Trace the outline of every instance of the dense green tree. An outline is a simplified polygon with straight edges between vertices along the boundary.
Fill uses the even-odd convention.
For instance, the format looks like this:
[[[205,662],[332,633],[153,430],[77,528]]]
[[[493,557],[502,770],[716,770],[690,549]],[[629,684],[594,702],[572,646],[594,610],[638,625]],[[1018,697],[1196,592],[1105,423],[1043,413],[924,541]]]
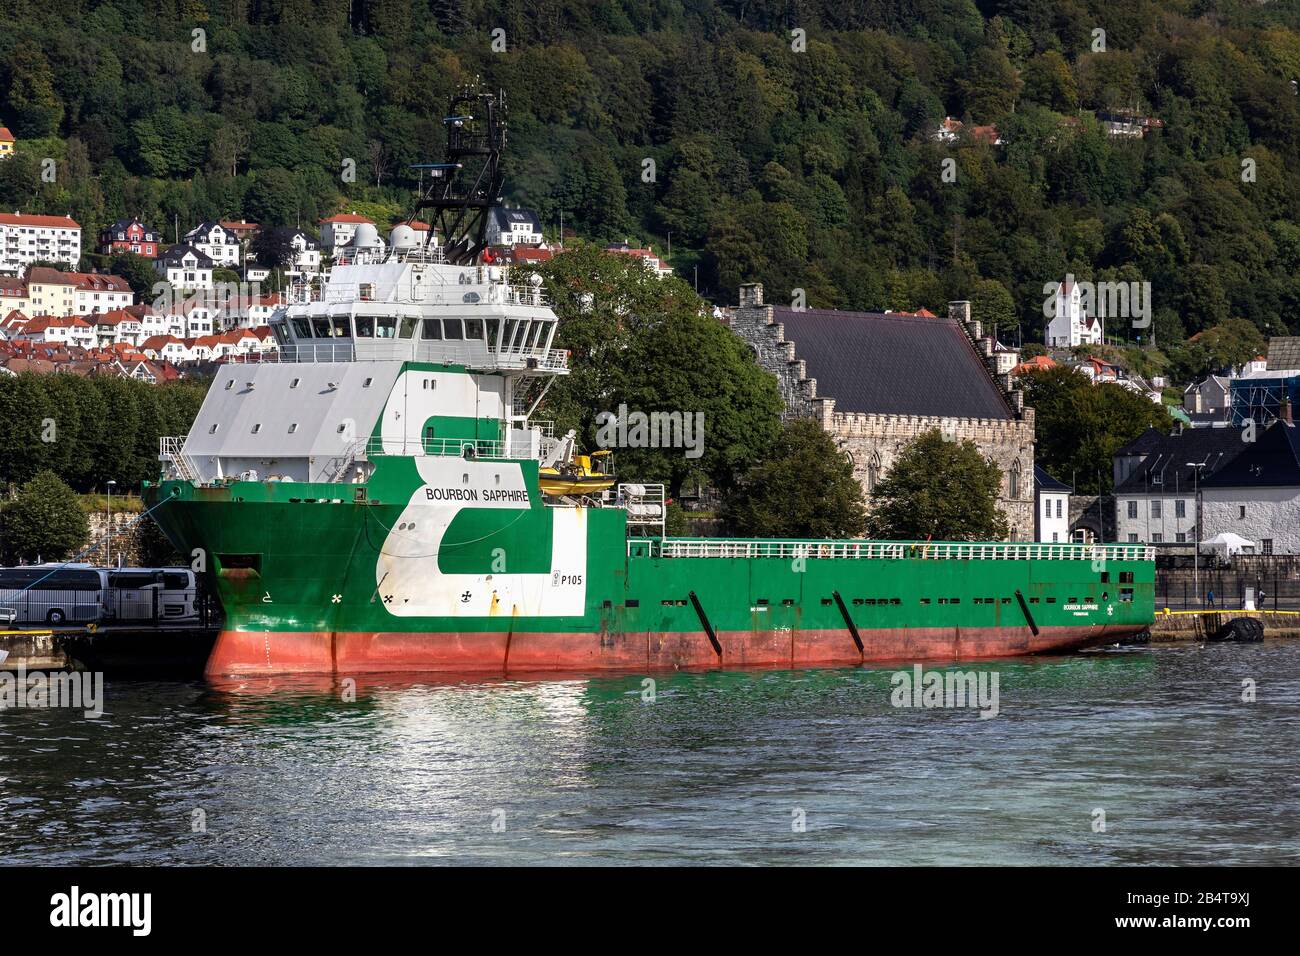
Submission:
[[[871,498],[868,532],[874,538],[902,540],[995,540],[1007,537],[1007,521],[997,506],[1003,478],[996,464],[983,458],[974,442],[948,440],[936,429],[921,434],[909,443],[877,484]]]
[[[786,423],[768,454],[745,472],[726,501],[722,515],[733,535],[749,537],[788,537],[837,538],[861,536],[865,526],[866,514],[861,485],[854,476],[852,463],[816,420],[796,419]]]
[[[555,419],[559,430],[575,429],[588,449],[597,447],[600,434],[597,414],[627,412],[676,414],[682,422],[703,423],[691,436],[694,448],[633,447],[632,440],[615,448],[616,468],[625,478],[666,483],[671,495],[677,495],[690,478],[703,478],[723,488],[766,451],[776,436],[781,405],[774,378],[758,368],[742,342],[708,314],[702,302],[685,283],[673,277],[659,278],[638,260],[582,245],[545,263],[540,269],[560,320],[556,344],[570,351],[572,373],[558,380],[544,399],[544,414]]]
[[[75,492],[52,471],[42,470],[22,486],[14,500],[6,505],[0,515],[3,526],[3,552],[5,562],[66,559],[86,546],[89,536],[88,521]]]
[[[1149,428],[1167,429],[1173,421],[1163,407],[1152,402],[1146,396],[1114,383],[1094,383],[1084,374],[1070,367],[1060,366],[1022,375],[1026,405],[1035,408],[1036,460],[1048,472],[1070,483],[1082,494],[1108,493],[1112,486],[1112,463],[1114,452]]]

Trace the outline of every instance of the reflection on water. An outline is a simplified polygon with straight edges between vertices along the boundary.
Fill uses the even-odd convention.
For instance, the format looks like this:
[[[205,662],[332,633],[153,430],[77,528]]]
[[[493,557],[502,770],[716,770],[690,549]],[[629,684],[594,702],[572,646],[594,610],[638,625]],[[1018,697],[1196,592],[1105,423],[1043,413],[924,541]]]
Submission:
[[[1205,863],[1294,862],[1300,855],[1300,804],[1295,747],[1300,713],[1300,644],[1151,648],[966,666],[1000,674],[1000,717],[981,721],[975,711],[891,708],[891,669],[676,673],[569,680],[363,678],[355,684],[309,679],[204,684],[109,681],[105,716],[89,721],[77,711],[8,710],[0,713],[0,826],[10,861],[80,863],[334,864],[435,862],[524,863]],[[1258,702],[1242,703],[1242,680],[1258,682]],[[1106,833],[1092,832],[1096,809],[1105,810]]]

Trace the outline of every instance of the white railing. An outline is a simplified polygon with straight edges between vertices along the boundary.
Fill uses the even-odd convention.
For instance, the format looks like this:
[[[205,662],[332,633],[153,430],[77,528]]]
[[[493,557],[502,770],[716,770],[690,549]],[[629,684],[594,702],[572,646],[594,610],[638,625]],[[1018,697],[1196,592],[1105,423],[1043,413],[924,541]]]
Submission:
[[[527,349],[516,351],[496,351],[487,348],[483,341],[470,345],[449,343],[437,340],[399,339],[349,340],[287,344],[280,348],[276,356],[259,359],[266,362],[311,362],[318,363],[395,360],[400,361],[433,361],[475,368],[532,370],[563,372],[568,370],[569,353],[562,349]]]
[[[895,559],[974,560],[1033,560],[1154,561],[1155,547],[1120,544],[1099,545],[1017,542],[909,542],[808,540],[799,541],[749,539],[665,539],[652,544],[651,555],[666,558],[689,557],[728,558]]]
[[[437,438],[409,438],[385,439],[378,437],[372,437],[356,444],[354,457],[363,454],[367,457],[388,456],[480,457],[489,458],[533,458],[530,441],[522,440],[504,440]]]
[[[170,466],[170,471],[178,478],[182,480],[193,481],[198,479],[198,469],[194,462],[184,452],[185,436],[160,436],[159,441],[159,460]]]
[[[666,517],[666,493],[664,484],[641,484],[623,483],[617,487],[617,506],[625,509],[627,514],[626,523],[629,529],[636,529],[641,535],[657,532],[658,536],[663,537]]]

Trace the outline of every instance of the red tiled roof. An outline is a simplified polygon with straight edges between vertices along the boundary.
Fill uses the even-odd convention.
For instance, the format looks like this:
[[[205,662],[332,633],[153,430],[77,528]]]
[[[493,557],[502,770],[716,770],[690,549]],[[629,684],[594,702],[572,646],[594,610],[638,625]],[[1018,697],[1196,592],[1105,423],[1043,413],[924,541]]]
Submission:
[[[330,223],[367,223],[374,224],[372,220],[354,213],[345,213],[319,220],[319,224]]]
[[[0,125],[0,141],[15,142],[15,138],[11,132],[7,127]]]
[[[72,228],[81,229],[80,225],[68,216],[27,215],[16,213],[12,214],[0,213],[0,225],[40,226],[47,227]]]

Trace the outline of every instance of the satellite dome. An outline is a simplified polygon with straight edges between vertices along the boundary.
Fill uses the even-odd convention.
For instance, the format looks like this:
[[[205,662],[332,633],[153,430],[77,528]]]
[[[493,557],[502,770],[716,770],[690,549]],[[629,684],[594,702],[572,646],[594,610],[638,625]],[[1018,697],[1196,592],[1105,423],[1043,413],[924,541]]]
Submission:
[[[390,233],[389,240],[390,246],[395,249],[408,250],[418,248],[420,244],[416,231],[409,225],[402,223],[393,227]]]
[[[370,223],[360,223],[356,229],[351,244],[355,248],[374,248],[383,246],[383,242],[380,238],[376,227]]]

